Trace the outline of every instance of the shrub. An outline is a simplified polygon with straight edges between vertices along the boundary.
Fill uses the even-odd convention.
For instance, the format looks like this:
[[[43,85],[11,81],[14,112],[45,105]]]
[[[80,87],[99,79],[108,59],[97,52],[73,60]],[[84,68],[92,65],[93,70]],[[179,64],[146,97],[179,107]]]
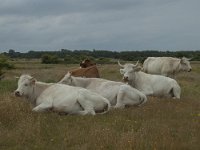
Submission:
[[[0,57],[0,80],[5,76],[3,74],[6,72],[3,72],[3,69],[13,69],[14,67],[14,65],[9,63],[8,60],[9,59],[5,56],[1,54]]]
[[[55,64],[59,63],[59,60],[57,56],[55,55],[50,55],[46,54],[42,56],[42,63],[47,64]]]
[[[5,56],[3,55],[0,55],[0,69],[13,69],[14,67],[14,65],[9,63],[8,60],[9,59]]]
[[[108,64],[113,63],[110,58],[106,58],[102,57],[96,60],[97,65],[98,64]]]

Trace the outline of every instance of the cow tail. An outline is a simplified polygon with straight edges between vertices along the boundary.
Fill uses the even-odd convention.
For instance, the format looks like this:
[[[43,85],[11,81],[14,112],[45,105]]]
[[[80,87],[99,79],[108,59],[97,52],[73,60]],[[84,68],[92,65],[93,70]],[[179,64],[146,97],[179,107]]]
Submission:
[[[103,110],[104,111],[97,114],[104,114],[108,112],[111,108],[111,105],[109,101],[107,100],[106,99],[106,104]]]
[[[176,99],[180,99],[181,90],[180,86],[176,83],[176,85],[174,82],[174,85],[172,89],[173,91],[173,97],[178,98]]]

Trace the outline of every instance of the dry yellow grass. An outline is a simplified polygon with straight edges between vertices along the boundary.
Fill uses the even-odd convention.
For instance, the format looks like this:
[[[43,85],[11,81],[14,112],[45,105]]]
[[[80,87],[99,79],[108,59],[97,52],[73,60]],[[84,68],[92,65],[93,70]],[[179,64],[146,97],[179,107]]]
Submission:
[[[181,100],[166,99],[162,99],[150,97],[147,103],[141,107],[132,107],[121,110],[114,110],[104,115],[88,116],[61,116],[55,113],[35,113],[31,112],[32,106],[24,99],[14,97],[12,93],[17,88],[17,82],[14,78],[14,76],[18,76],[23,73],[27,73],[35,76],[38,80],[46,82],[56,82],[70,69],[78,67],[78,65],[48,65],[40,64],[36,61],[30,61],[22,62],[15,62],[17,69],[6,72],[6,78],[0,82],[0,149],[49,149],[68,149],[66,150],[75,149],[73,150],[82,149],[84,150],[89,149],[93,150],[96,149],[123,150],[128,149],[183,149],[200,150],[200,144],[199,142],[200,138],[200,63],[197,62],[192,64],[193,70],[191,73],[178,74],[177,79],[182,89]],[[119,67],[116,65],[104,65],[99,67],[101,75],[104,78],[119,81],[121,80],[121,76],[119,73]]]

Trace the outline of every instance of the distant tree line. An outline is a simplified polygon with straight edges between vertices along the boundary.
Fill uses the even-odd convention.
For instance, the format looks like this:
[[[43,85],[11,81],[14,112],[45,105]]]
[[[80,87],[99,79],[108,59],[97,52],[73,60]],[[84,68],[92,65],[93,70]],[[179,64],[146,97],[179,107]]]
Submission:
[[[115,51],[99,50],[95,50],[95,49],[91,51],[89,50],[74,50],[62,49],[59,51],[34,51],[32,50],[26,53],[16,52],[15,50],[11,49],[7,52],[2,53],[11,58],[25,58],[29,59],[36,58],[42,58],[42,63],[58,63],[62,62],[71,63],[78,63],[82,60],[86,58],[88,58],[102,63],[107,62],[112,62],[112,59],[118,59],[126,61],[135,61],[140,60],[138,61],[142,62],[148,57],[160,57],[164,56],[169,57],[176,57],[180,58],[184,56],[188,58],[192,58],[192,61],[200,61],[200,50],[194,51],[158,51],[154,50],[138,51],[125,51],[119,52]]]

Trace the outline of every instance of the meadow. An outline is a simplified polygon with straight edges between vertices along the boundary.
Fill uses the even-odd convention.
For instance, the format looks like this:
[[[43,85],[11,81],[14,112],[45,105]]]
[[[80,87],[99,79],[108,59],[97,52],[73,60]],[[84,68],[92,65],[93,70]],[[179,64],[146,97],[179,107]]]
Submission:
[[[106,114],[93,116],[59,115],[53,112],[39,113],[32,112],[32,106],[23,98],[14,97],[13,91],[17,88],[17,81],[14,77],[23,74],[30,74],[40,81],[49,82],[57,82],[70,70],[80,66],[77,64],[70,65],[66,64],[42,64],[37,60],[30,61],[26,60],[19,60],[14,62],[16,69],[6,71],[5,78],[0,83],[0,150],[13,150],[31,149],[42,150],[97,150],[101,149],[116,150],[127,150],[131,149],[142,150],[162,149],[167,150],[175,149],[200,150],[200,62],[191,62],[193,69],[191,73],[182,73],[176,76],[176,79],[180,85],[182,92],[180,101],[168,98],[162,98],[148,97],[147,103],[140,107],[131,107],[124,109],[118,109],[110,111]],[[110,65],[98,65],[99,70],[102,78],[108,79],[120,82],[122,77],[119,72],[120,67],[116,64]]]

